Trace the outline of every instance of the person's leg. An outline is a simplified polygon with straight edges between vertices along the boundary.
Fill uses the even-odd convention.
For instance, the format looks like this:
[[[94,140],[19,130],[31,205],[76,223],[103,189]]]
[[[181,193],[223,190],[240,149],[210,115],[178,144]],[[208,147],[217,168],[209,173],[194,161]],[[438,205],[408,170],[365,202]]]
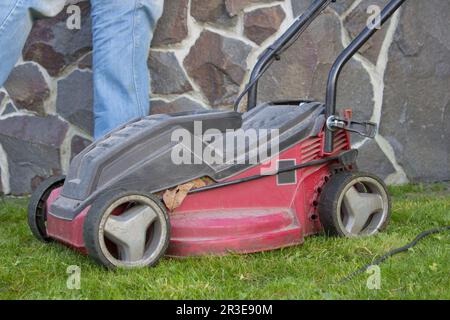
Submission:
[[[32,26],[32,19],[31,14],[28,9],[29,4],[25,1],[21,0],[2,0],[0,3],[0,88],[4,84],[19,58],[22,50]]]
[[[94,111],[95,117],[95,138],[98,138],[124,123],[132,119],[148,115],[149,109],[149,77],[147,62],[150,44],[157,21],[162,13],[164,0],[91,0],[92,10],[93,34]]]
[[[38,13],[44,16],[55,16],[63,7],[66,1],[62,0],[1,0],[0,3],[0,87],[4,84],[19,58],[27,38],[31,30],[33,19],[32,15]]]

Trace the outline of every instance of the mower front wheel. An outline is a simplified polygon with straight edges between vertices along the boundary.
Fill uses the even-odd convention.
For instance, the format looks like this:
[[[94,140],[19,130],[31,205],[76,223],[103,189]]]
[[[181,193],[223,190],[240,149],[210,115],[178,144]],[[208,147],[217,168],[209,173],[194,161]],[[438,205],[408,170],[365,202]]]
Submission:
[[[360,172],[342,172],[331,177],[324,187],[321,196],[318,209],[321,222],[326,234],[333,236],[353,237],[364,236],[369,236],[384,230],[389,223],[391,214],[391,201],[386,186],[383,181],[374,175]]]
[[[93,203],[85,219],[83,232],[84,240],[88,253],[91,257],[102,265],[110,269],[119,268],[126,268],[149,267],[154,266],[166,252],[170,238],[170,223],[166,209],[159,199],[153,195],[140,192],[126,191],[116,191],[100,195]]]
[[[28,224],[33,234],[36,238],[42,242],[50,242],[51,240],[47,233],[47,201],[50,195],[54,190],[63,186],[65,181],[65,176],[55,176],[57,177],[52,177],[42,182],[33,193],[30,199],[28,210]]]

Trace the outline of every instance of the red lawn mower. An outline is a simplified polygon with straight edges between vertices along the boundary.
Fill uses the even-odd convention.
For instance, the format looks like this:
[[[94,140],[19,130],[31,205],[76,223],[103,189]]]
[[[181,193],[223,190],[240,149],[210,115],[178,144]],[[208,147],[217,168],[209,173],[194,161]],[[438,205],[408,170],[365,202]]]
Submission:
[[[332,235],[350,237],[373,235],[386,227],[390,218],[390,198],[383,182],[375,175],[358,172],[355,164],[358,152],[351,149],[349,134],[353,132],[373,139],[377,128],[375,123],[353,121],[349,110],[341,118],[336,113],[336,91],[339,74],[343,67],[378,29],[368,27],[340,54],[329,75],[325,103],[309,101],[284,101],[267,103],[256,106],[258,81],[263,74],[333,0],[315,0],[284,34],[260,56],[245,90],[236,101],[235,111],[206,111],[150,116],[132,121],[95,142],[73,159],[67,177],[52,177],[37,188],[31,199],[29,210],[29,225],[34,235],[43,242],[55,240],[87,254],[107,268],[153,266],[165,255],[177,257],[234,253],[252,253],[301,244],[306,236],[323,232]],[[251,161],[217,162],[199,158],[196,148],[173,138],[176,132],[187,132],[191,141],[199,141],[200,148],[233,155],[237,158],[248,160],[260,146],[276,145],[277,152]],[[198,137],[213,129],[215,133],[215,140],[231,136],[237,132],[264,131],[276,132],[276,138],[257,133],[254,139],[238,146],[232,144],[219,151],[214,143]],[[381,23],[385,22],[406,0],[391,0],[381,13]],[[174,163],[173,155],[180,151],[193,162]],[[247,113],[237,112],[241,101],[247,94]]]

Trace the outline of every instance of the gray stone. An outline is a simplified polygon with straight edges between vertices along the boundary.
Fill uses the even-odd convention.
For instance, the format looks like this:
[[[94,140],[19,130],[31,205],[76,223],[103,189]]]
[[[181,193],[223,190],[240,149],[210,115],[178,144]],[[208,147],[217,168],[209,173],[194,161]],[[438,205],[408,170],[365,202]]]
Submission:
[[[6,95],[5,94],[5,93],[0,91],[0,106],[1,106]]]
[[[5,87],[10,97],[18,108],[25,109],[35,112],[41,115],[45,115],[44,102],[50,95],[50,91],[44,78],[38,67],[34,64],[30,63],[25,63],[14,68],[6,82]]]
[[[367,9],[372,5],[378,6],[381,11],[389,0],[364,0],[344,19],[344,27],[348,30],[349,34],[352,39],[356,37],[366,26],[370,16],[367,12]],[[361,54],[374,64],[376,64],[382,45],[384,41],[385,37],[390,21],[387,23],[379,30],[375,34],[360,50],[359,53]]]
[[[167,114],[183,112],[191,111],[204,110],[202,105],[186,97],[182,97],[170,102],[164,102],[166,101],[156,99],[151,101],[151,115],[158,114]]]
[[[32,30],[23,51],[23,56],[25,60],[31,60],[37,62],[45,68],[51,76],[58,76],[69,65],[76,62],[77,60],[88,52],[92,50],[92,40],[91,25],[90,6],[89,2],[82,2],[77,5],[81,8],[82,17],[81,18],[82,25],[80,30],[70,30],[66,23],[69,16],[65,8],[59,15],[51,19],[40,19],[35,22]]]
[[[284,11],[280,5],[272,7],[266,8],[262,8],[254,10],[245,14],[244,19],[244,33],[249,39],[258,44],[262,43],[268,38],[277,32],[279,28],[286,16]]]
[[[64,79],[58,82],[58,89],[56,109],[59,114],[71,123],[82,129],[87,133],[91,135],[93,134],[93,103],[92,74],[89,72],[84,72],[76,70]]]
[[[299,15],[303,14],[312,3],[315,0],[291,0],[294,17],[301,16]]]
[[[93,142],[78,135],[74,135],[71,141],[71,160],[77,155],[81,152]]]
[[[8,103],[5,107],[5,108],[2,113],[1,115],[3,116],[9,114],[17,112],[17,110],[12,103]]]
[[[166,45],[178,43],[185,39],[188,34],[188,28],[187,23],[189,0],[178,0],[176,1],[165,1],[163,14],[158,23],[153,40],[152,45],[156,47],[162,45]]]
[[[2,179],[2,172],[0,169],[0,195],[5,195],[3,194],[7,191],[5,190],[4,189]]]
[[[270,101],[284,99],[307,99],[324,102],[326,85],[329,71],[337,56],[343,49],[340,39],[340,23],[336,15],[330,12],[326,12],[318,18],[296,43],[281,56],[281,61],[274,63],[262,79],[259,89],[260,101]],[[339,80],[337,102],[338,110],[350,108],[354,109],[354,119],[369,120],[372,114],[373,106],[373,90],[369,76],[360,63],[355,60],[351,60],[344,69]]]
[[[0,195],[2,195],[7,191],[4,191],[4,189],[2,179],[2,170],[1,170],[2,168],[0,167]]]
[[[0,120],[0,143],[8,156],[8,163],[10,175],[10,186],[12,195],[21,195],[30,193],[39,181],[52,175],[56,175],[61,174],[60,155],[60,147],[64,139],[68,129],[68,125],[55,116],[41,117],[20,115],[22,116],[13,116],[6,119]]]
[[[165,52],[151,51],[148,62],[151,73],[151,80],[152,92],[156,94],[179,94],[187,92],[193,89],[173,52]]]
[[[81,59],[78,63],[78,65],[79,69],[83,70],[88,69],[88,70],[92,70],[93,63],[92,59],[93,59],[92,53],[89,53]]]
[[[352,5],[357,1],[355,0],[339,0],[341,1],[337,1],[333,4],[331,6],[337,13],[341,15],[342,14],[349,10]]]
[[[314,0],[291,0],[294,14],[294,18],[295,17],[299,16],[304,13]],[[335,11],[340,15],[349,9],[350,9],[351,5],[357,0],[339,0],[334,3],[331,4],[329,8],[331,8]]]
[[[225,6],[227,11],[229,15],[233,17],[237,15],[247,7],[253,4],[265,3],[269,3],[274,1],[272,0],[225,0]],[[280,0],[283,1],[285,0]]]
[[[442,12],[450,12],[450,2],[437,0],[422,1],[418,0],[412,0],[407,3],[402,12],[400,24],[389,52],[389,60],[385,76],[385,90],[382,115],[381,133],[392,145],[399,163],[412,181],[439,181],[450,179],[450,145],[449,141],[450,125],[449,117],[450,107],[450,97],[448,93],[450,86],[450,74],[448,65],[450,60],[450,35],[445,30],[450,30],[450,20]]]
[[[204,23],[216,24],[224,26],[231,26],[236,24],[237,19],[231,15],[227,10],[226,1],[224,0],[191,0],[191,15],[196,21]]]
[[[375,140],[368,140],[363,146],[359,148],[359,154],[357,162],[358,169],[365,172],[376,173],[380,178],[385,179],[390,175],[396,173],[396,171],[392,164],[378,145]]]
[[[190,76],[199,86],[209,102],[213,107],[226,106],[232,105],[240,89],[247,67],[246,60],[251,50],[251,47],[239,40],[228,38],[210,31],[203,31],[199,38],[191,49],[184,61],[185,68]]]

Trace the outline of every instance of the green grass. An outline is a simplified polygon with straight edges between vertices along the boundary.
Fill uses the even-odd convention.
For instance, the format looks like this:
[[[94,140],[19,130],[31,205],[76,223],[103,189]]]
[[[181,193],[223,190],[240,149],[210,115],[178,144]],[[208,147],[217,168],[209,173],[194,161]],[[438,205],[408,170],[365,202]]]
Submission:
[[[0,199],[0,298],[5,299],[450,299],[450,232],[430,236],[409,252],[393,257],[381,266],[382,286],[380,290],[369,290],[366,285],[368,275],[363,274],[344,284],[338,284],[338,280],[386,252],[409,242],[421,231],[431,228],[450,224],[450,191],[446,185],[412,185],[390,188],[394,198],[392,223],[386,232],[372,238],[354,239],[337,239],[320,236],[308,238],[303,246],[259,254],[183,259],[165,259],[154,269],[106,271],[93,263],[87,258],[57,244],[43,245],[33,238],[26,225],[26,211],[27,199]],[[67,277],[66,269],[72,264],[81,267],[81,290],[69,290],[66,285]]]

